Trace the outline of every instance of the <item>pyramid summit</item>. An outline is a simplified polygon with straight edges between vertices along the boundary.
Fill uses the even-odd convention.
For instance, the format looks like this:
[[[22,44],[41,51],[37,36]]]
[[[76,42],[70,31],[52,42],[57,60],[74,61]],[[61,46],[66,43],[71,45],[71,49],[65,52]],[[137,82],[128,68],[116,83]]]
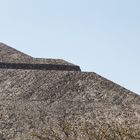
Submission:
[[[79,66],[77,66],[66,61],[61,59],[48,59],[38,58],[34,58],[15,49],[4,44],[5,43],[0,43],[0,67],[3,68],[23,69],[33,69],[44,70],[59,70],[76,71],[81,71]]]
[[[20,63],[20,61],[24,61],[24,59],[32,58],[32,57],[21,52],[13,48],[12,48],[9,46],[3,43],[0,43],[0,61],[6,61],[4,62],[11,61],[11,62],[14,61],[18,60]]]
[[[82,72],[79,66],[70,63],[64,60],[58,59],[47,59],[35,58],[25,54],[10,47],[0,42],[0,140],[36,140],[40,139],[45,140],[50,139],[51,135],[49,138],[45,137],[47,130],[53,127],[55,129],[49,131],[49,135],[55,132],[55,139],[53,136],[52,140],[57,140],[58,135],[62,136],[61,140],[68,140],[69,135],[71,137],[76,133],[69,134],[64,130],[73,129],[68,127],[70,125],[78,127],[81,123],[79,122],[87,122],[92,124],[96,128],[99,124],[103,124],[105,122],[117,121],[119,123],[124,123],[128,122],[132,126],[136,128],[134,129],[140,130],[140,96],[109,80],[93,72]],[[78,136],[80,135],[81,128],[76,135],[77,139],[84,140],[88,140],[88,138]],[[68,125],[67,125],[63,122],[68,122]],[[41,138],[40,133],[43,137]]]

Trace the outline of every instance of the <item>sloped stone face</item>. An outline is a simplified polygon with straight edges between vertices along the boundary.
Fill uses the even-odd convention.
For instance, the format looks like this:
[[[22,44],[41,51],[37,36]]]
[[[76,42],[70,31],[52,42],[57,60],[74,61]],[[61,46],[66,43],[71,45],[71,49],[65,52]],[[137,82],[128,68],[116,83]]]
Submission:
[[[128,120],[135,124],[139,124],[140,106],[140,97],[134,93],[131,92],[94,73],[88,73],[60,71],[48,71],[26,70],[0,70],[0,79],[4,79],[0,83],[0,112],[1,118],[0,129],[2,133],[4,138],[9,139],[23,139],[21,140],[33,139],[32,136],[33,132],[40,132],[46,129],[52,121],[57,123],[60,118],[65,118],[73,122],[76,120],[83,119],[94,122],[100,121],[104,121],[107,119],[121,119],[121,121]]]
[[[93,123],[109,121],[110,119],[114,120],[118,119],[120,122],[127,121],[134,125],[137,125],[140,130],[140,96],[94,73],[75,71],[44,70],[26,69],[20,69],[0,68],[0,140],[38,140],[33,137],[34,132],[40,133],[53,124],[57,124],[61,120],[66,119],[73,123],[77,122],[80,120],[86,120]],[[59,60],[46,60],[40,61],[39,59],[40,63],[53,63],[58,63]],[[4,58],[4,61],[9,60],[4,57],[8,54],[6,52],[0,51],[0,55]],[[33,60],[33,58],[19,53],[21,57],[22,56],[26,58],[26,60]],[[62,64],[71,65],[60,60]],[[36,62],[30,61],[32,65],[37,63]],[[21,59],[22,64],[26,62]],[[12,61],[15,60],[10,56]],[[18,65],[18,62],[13,63]],[[11,54],[13,52],[8,52]]]
[[[61,59],[50,59],[38,58],[34,58],[17,50],[13,48],[9,47],[9,46],[2,43],[0,43],[0,62],[3,63],[18,63],[16,64],[22,63],[27,64],[25,63],[32,64],[47,64],[62,65],[72,65],[70,66],[75,65],[73,64]]]
[[[8,46],[2,43],[0,43],[0,68],[11,69],[28,69],[45,70],[55,70],[72,71],[81,71],[80,67],[78,66],[61,59],[48,59],[38,58],[34,58],[23,53]]]
[[[9,62],[20,61],[18,62],[25,61],[27,59],[32,58],[32,57],[21,52],[13,48],[12,48],[5,44],[1,43],[0,44],[0,62]]]

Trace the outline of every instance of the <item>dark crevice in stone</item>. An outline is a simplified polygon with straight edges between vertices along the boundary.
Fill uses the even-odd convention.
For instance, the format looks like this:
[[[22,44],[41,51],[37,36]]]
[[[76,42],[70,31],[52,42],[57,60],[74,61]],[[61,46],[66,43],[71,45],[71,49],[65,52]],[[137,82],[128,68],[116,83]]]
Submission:
[[[0,68],[3,69],[22,69],[37,70],[52,70],[67,71],[81,71],[80,67],[76,65],[73,66],[69,65],[65,65],[49,64],[35,64],[19,63],[4,63],[0,62]]]

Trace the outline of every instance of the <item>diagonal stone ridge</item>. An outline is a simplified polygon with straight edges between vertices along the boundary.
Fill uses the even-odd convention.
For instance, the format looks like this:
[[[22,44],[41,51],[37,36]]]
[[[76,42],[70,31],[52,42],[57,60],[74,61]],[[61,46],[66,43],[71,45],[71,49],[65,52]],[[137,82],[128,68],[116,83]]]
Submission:
[[[7,69],[25,69],[42,70],[56,70],[73,71],[81,71],[79,66],[73,64],[61,59],[53,59],[35,58],[21,52],[3,43],[0,43],[0,68]]]

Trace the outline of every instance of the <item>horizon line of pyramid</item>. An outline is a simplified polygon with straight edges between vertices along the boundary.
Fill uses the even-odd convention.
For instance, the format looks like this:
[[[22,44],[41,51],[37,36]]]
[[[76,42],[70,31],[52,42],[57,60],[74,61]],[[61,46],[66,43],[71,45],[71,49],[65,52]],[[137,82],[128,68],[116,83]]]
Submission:
[[[55,59],[39,58],[35,58],[17,50],[3,43],[0,43],[0,68],[11,69],[28,69],[45,70],[56,70],[73,71],[81,71],[80,66],[76,65],[73,64],[64,60],[60,59]]]

